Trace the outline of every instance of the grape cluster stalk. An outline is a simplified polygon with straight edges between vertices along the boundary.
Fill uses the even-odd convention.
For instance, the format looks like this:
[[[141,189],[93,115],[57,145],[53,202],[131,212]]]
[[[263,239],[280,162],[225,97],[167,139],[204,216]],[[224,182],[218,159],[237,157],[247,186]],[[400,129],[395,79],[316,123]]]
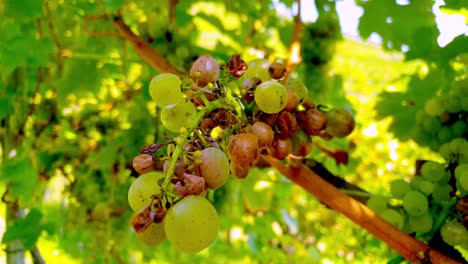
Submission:
[[[314,136],[329,140],[348,136],[354,130],[355,122],[352,115],[342,107],[333,108],[316,104],[308,95],[307,87],[299,80],[285,78],[287,69],[281,62],[258,59],[247,64],[239,55],[232,56],[227,63],[220,63],[209,55],[203,55],[194,62],[187,77],[183,79],[171,73],[161,73],[152,79],[149,86],[150,95],[160,108],[159,116],[162,125],[168,130],[163,141],[142,147],[139,154],[133,159],[133,167],[139,174],[128,190],[129,205],[136,212],[130,223],[141,242],[154,247],[167,239],[175,247],[183,252],[196,253],[210,246],[216,238],[219,228],[219,217],[215,208],[206,197],[207,193],[219,189],[232,177],[242,179],[247,177],[251,168],[260,164],[262,155],[269,155],[279,160],[289,161],[302,159],[310,153]]]

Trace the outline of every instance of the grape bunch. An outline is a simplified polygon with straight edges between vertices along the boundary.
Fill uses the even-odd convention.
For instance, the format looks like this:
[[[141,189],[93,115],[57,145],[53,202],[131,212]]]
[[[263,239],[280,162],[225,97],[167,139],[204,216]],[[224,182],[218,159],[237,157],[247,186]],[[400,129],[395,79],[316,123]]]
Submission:
[[[468,141],[462,138],[458,138],[440,146],[439,151],[447,162],[443,164],[433,161],[424,161],[419,170],[419,175],[408,182],[402,179],[393,180],[390,184],[390,197],[379,195],[371,196],[367,202],[368,207],[390,223],[399,228],[409,233],[417,233],[429,242],[438,231],[444,242],[452,246],[468,247]]]
[[[282,160],[301,159],[308,155],[311,149],[312,136],[318,136],[327,140],[349,136],[356,125],[351,114],[343,108],[330,108],[316,103],[306,95],[308,91],[305,85],[297,80],[286,81],[287,69],[282,63],[259,59],[248,64],[237,55],[231,57],[228,63],[222,64],[209,55],[203,55],[194,62],[187,77],[183,79],[171,73],[161,73],[152,79],[149,86],[150,95],[160,108],[159,117],[163,126],[176,137],[170,137],[166,132],[164,141],[141,147],[139,155],[134,158],[133,166],[139,175],[129,188],[128,197],[130,206],[136,213],[132,219],[131,224],[138,238],[145,244],[156,246],[166,239],[183,252],[196,253],[206,248],[216,239],[219,228],[218,212],[206,197],[208,191],[212,192],[222,187],[231,177],[244,178],[249,174],[249,170],[261,162],[261,155],[270,155]]]
[[[442,144],[450,141],[455,138],[468,136],[468,97],[465,95],[468,94],[468,78],[460,78],[454,82],[450,90],[440,96],[435,96],[427,100],[423,108],[416,113],[416,124],[411,132],[412,138],[419,144],[426,145],[435,150]]]

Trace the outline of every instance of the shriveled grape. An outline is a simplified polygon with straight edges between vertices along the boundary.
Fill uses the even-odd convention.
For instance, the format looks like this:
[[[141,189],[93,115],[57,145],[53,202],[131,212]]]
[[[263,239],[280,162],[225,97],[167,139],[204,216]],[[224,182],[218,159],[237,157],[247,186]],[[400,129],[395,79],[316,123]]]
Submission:
[[[257,136],[258,140],[259,147],[262,149],[267,148],[272,144],[274,137],[274,132],[270,125],[266,124],[267,123],[260,121],[258,121],[254,123],[250,129],[250,132],[256,136]]]
[[[228,156],[232,163],[233,161],[237,166],[244,167],[251,167],[257,163],[260,157],[260,150],[258,142],[258,138],[252,133],[238,133],[240,134],[233,135],[229,138],[229,142],[227,148]]]
[[[335,137],[340,138],[347,136],[354,130],[355,124],[354,118],[352,117],[350,113],[343,108],[334,108],[328,112],[327,115],[328,120],[328,124],[326,129],[328,133]]]
[[[311,108],[313,109],[310,109],[305,112],[299,112],[297,115],[300,127],[308,134],[311,135],[317,135],[323,130],[327,127],[328,122],[327,115],[324,113],[316,109]]]
[[[143,174],[151,171],[154,170],[154,163],[153,156],[148,154],[143,154],[136,156],[133,161],[133,166],[136,171],[141,174]]]

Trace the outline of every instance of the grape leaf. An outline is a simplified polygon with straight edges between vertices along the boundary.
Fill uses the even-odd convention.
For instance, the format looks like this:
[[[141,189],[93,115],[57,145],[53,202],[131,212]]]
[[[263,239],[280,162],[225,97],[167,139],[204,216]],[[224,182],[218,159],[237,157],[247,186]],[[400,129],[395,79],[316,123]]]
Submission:
[[[26,204],[32,199],[39,176],[37,170],[34,168],[30,159],[27,155],[23,155],[19,154],[19,155],[12,159],[6,160],[1,169],[1,180],[11,183],[10,188],[11,194],[14,199],[19,199],[21,204]]]
[[[23,20],[32,20],[38,18],[42,15],[42,10],[43,0],[22,0],[20,4],[15,0],[4,0],[5,10],[4,14],[5,14],[16,19]]]
[[[5,97],[0,97],[0,120],[1,120],[8,116],[9,113],[11,109],[10,110],[9,98]]]
[[[431,11],[432,1],[421,1],[407,5],[399,5],[395,2],[391,1],[370,1],[363,4],[365,11],[364,15],[360,19],[359,28],[359,32],[362,37],[367,38],[374,32],[378,33],[386,43],[388,48],[400,49],[401,45],[407,45],[411,48],[423,49],[425,50],[430,49],[430,46],[436,44],[437,32],[435,25],[434,15]],[[414,34],[421,28],[429,28],[431,32],[428,34],[424,33],[417,36]]]
[[[409,131],[414,127],[415,123],[416,113],[419,109],[423,108],[426,101],[433,96],[439,86],[442,86],[444,80],[440,72],[435,71],[430,73],[425,79],[421,80],[414,76],[409,85],[409,88],[407,92],[384,92],[379,95],[379,99],[376,106],[377,114],[377,118],[381,119],[387,117],[392,116],[393,120],[389,128],[390,131],[403,140],[409,139],[410,135]]]
[[[42,218],[42,214],[39,210],[34,208],[30,210],[28,214],[24,218],[16,220],[9,226],[4,235],[2,239],[2,243],[7,244],[16,240],[21,240],[25,249],[28,250],[33,248],[40,236],[45,226],[41,222]]]

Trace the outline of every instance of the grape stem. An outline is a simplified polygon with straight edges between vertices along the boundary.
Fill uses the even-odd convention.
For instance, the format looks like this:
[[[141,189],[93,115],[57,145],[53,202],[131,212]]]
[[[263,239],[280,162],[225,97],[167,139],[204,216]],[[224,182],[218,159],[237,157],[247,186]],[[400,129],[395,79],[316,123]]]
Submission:
[[[176,163],[179,157],[183,151],[183,147],[191,134],[195,130],[196,130],[206,113],[208,113],[216,109],[221,108],[225,108],[230,105],[225,102],[224,98],[222,98],[209,103],[203,109],[198,111],[194,119],[189,128],[184,131],[178,138],[181,139],[181,142],[177,142],[176,148],[175,149],[171,156],[171,160],[169,168],[166,174],[163,182],[161,187],[164,192],[168,194],[168,187],[170,183],[171,177],[175,171]]]
[[[403,257],[411,262],[440,264],[459,263],[459,262],[435,250],[419,240],[410,236],[381,218],[366,206],[340,191],[306,166],[302,164],[294,168],[285,166],[278,160],[270,156],[264,155],[264,160],[293,182],[303,188],[329,207],[339,212],[384,242]]]

